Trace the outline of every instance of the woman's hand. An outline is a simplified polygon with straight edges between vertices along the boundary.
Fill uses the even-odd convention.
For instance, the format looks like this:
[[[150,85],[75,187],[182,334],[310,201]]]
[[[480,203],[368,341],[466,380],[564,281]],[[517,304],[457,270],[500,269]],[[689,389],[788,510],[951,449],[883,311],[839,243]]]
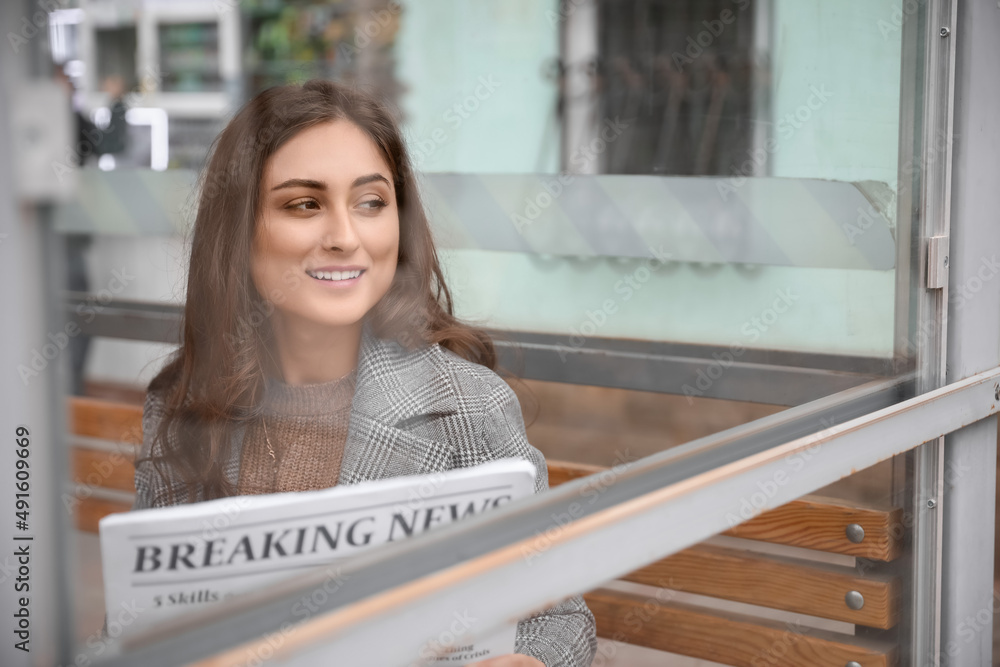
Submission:
[[[469,664],[465,667],[546,667],[543,663],[535,658],[521,654],[508,654]]]

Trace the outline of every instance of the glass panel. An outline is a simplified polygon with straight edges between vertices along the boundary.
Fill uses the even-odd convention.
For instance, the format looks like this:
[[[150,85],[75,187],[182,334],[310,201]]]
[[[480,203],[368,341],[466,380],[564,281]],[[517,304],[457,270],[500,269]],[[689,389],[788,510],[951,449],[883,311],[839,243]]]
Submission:
[[[130,108],[162,111],[167,135],[147,116],[129,122],[128,147],[100,167],[96,155],[77,172],[77,198],[52,209],[53,228],[68,239],[78,279],[69,286],[104,323],[114,313],[105,297],[154,304],[116,332],[103,331],[73,356],[75,392],[136,405],[171,348],[135,322],[174,323],[184,298],[186,245],[199,196],[195,184],[213,139],[239,105],[269,86],[321,77],[373,88],[398,111],[458,316],[494,332],[526,418],[528,439],[551,461],[606,466],[652,456],[737,425],[750,424],[796,405],[913,368],[916,346],[914,256],[922,226],[902,197],[918,193],[928,151],[920,149],[923,53],[918,31],[925,10],[904,14],[901,0],[825,3],[813,0],[502,2],[431,0],[404,4],[375,2],[236,3],[240,38],[230,45],[223,11],[217,21],[157,24],[153,74],[142,71],[146,35],[132,24],[95,30],[90,38],[107,43],[88,52],[102,72],[116,68],[132,39],[138,56],[125,76]],[[881,463],[817,492],[835,503],[894,509],[915,520],[915,457]],[[912,552],[885,565],[838,556],[835,564],[900,577],[902,615],[891,630],[784,620],[898,643],[906,656]],[[94,535],[79,535],[90,556],[77,573],[78,601],[101,600]],[[719,543],[813,561],[825,556],[731,541]],[[769,505],[764,487],[735,511],[748,520]],[[97,614],[77,618],[81,646],[97,632]],[[170,147],[165,169],[147,170],[159,139]],[[89,100],[91,116],[106,100]]]
[[[564,346],[596,336],[814,352],[889,359],[893,354],[895,282],[895,185],[899,132],[900,31],[884,35],[874,27],[894,3],[836,8],[750,1],[737,3],[598,3],[596,22],[583,8],[563,18],[563,70],[590,73],[590,88],[577,97],[561,96],[564,146],[561,178],[501,179],[490,175],[456,185],[428,176],[428,205],[437,220],[464,225],[464,236],[449,228],[443,244],[459,246],[444,253],[462,314],[504,329],[552,332]],[[712,174],[713,179],[589,180],[578,173]],[[460,141],[497,141],[471,121],[492,122],[493,96],[458,131]],[[442,159],[426,166],[431,171],[498,171],[496,163],[479,167]],[[570,61],[564,50],[596,31],[594,52]],[[515,80],[537,81],[536,64],[523,63]],[[409,79],[410,100],[422,100],[426,87],[416,77]],[[516,65],[498,58],[480,70],[508,72]],[[500,242],[495,229],[506,224],[521,238]],[[519,105],[521,117],[545,118],[537,105]],[[556,257],[509,251],[517,242]],[[473,193],[478,215],[462,206],[462,194]],[[484,143],[477,159],[493,161],[498,153]],[[668,170],[664,157],[649,156],[654,146],[678,162]],[[540,161],[520,167],[522,171],[550,171]],[[656,252],[675,260],[664,265],[652,261]],[[513,93],[529,95],[531,86],[522,83]]]

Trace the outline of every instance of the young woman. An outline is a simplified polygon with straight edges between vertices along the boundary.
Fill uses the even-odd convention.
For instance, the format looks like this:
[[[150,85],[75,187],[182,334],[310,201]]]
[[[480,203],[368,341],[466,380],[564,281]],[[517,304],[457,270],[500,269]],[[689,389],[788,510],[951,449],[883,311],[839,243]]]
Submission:
[[[388,112],[369,96],[329,82],[312,80],[303,85],[271,88],[249,102],[218,137],[205,171],[193,235],[181,346],[150,384],[143,416],[145,439],[136,470],[137,509],[229,496],[315,489],[401,475],[428,473],[515,455],[531,461],[538,470],[536,492],[548,488],[544,457],[527,442],[518,401],[508,385],[493,372],[497,357],[487,334],[456,321],[400,132]],[[596,646],[593,616],[578,596],[518,623],[516,653],[486,661],[481,665],[590,665]]]

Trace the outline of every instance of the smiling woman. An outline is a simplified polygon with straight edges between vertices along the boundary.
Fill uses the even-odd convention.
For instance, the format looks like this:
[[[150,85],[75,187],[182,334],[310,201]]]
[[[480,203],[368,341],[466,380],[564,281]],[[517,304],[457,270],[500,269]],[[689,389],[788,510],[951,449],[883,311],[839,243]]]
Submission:
[[[192,241],[181,346],[149,385],[143,417],[144,442],[136,467],[137,510],[235,495],[296,491],[471,466],[506,457],[525,458],[537,466],[536,493],[548,487],[543,455],[528,443],[518,401],[509,386],[494,372],[497,357],[488,334],[456,320],[400,132],[388,111],[371,97],[323,80],[265,90],[239,111],[215,142],[204,174]],[[482,665],[590,665],[596,649],[594,618],[577,595],[518,624],[514,654],[492,659]]]
[[[399,248],[399,213],[389,168],[375,145],[358,126],[344,119],[322,123],[301,131],[273,154],[264,169],[262,218],[253,243],[252,272],[255,285],[260,294],[282,294],[283,276],[299,276],[302,288],[289,291],[271,320],[284,379],[292,384],[315,383],[342,377],[353,368],[352,349],[357,351],[363,318],[387,294],[396,271]]]

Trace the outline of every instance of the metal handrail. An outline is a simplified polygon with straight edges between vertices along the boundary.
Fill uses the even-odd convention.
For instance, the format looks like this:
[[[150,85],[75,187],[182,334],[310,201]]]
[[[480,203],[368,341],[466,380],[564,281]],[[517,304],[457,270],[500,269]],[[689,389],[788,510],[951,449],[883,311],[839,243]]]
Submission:
[[[921,442],[913,429],[899,428],[894,437],[879,437],[879,444],[842,457],[840,441],[856,449],[869,430],[891,422],[896,428],[915,403],[942,401],[944,397],[931,394],[904,401],[913,381],[907,376],[864,385],[613,469],[610,483],[602,483],[599,475],[563,485],[547,493],[522,500],[492,514],[445,527],[399,544],[367,553],[364,562],[353,562],[340,569],[336,589],[311,618],[322,626],[322,636],[335,641],[342,655],[352,655],[352,664],[394,665],[413,655],[438,622],[457,608],[495,622],[519,617],[716,534],[749,517],[740,513],[741,499],[757,491],[756,482],[770,478],[787,457],[799,455],[807,465],[786,484],[777,486],[761,510],[782,504]],[[193,616],[124,643],[127,653],[111,664],[163,665],[194,661],[254,642],[259,637],[281,632],[291,646],[306,628],[291,630],[300,620],[293,612],[296,603],[328,580],[326,570],[271,589],[248,604],[247,598],[214,608],[206,615]],[[360,648],[357,637],[391,636],[393,646]],[[392,626],[406,609],[412,612],[403,628]],[[988,409],[973,401],[976,419],[987,415]],[[698,508],[687,519],[679,507]],[[963,399],[975,389],[967,388],[955,394]],[[554,533],[543,549],[537,540]],[[354,657],[372,655],[369,663]],[[524,584],[511,590],[511,580]]]

